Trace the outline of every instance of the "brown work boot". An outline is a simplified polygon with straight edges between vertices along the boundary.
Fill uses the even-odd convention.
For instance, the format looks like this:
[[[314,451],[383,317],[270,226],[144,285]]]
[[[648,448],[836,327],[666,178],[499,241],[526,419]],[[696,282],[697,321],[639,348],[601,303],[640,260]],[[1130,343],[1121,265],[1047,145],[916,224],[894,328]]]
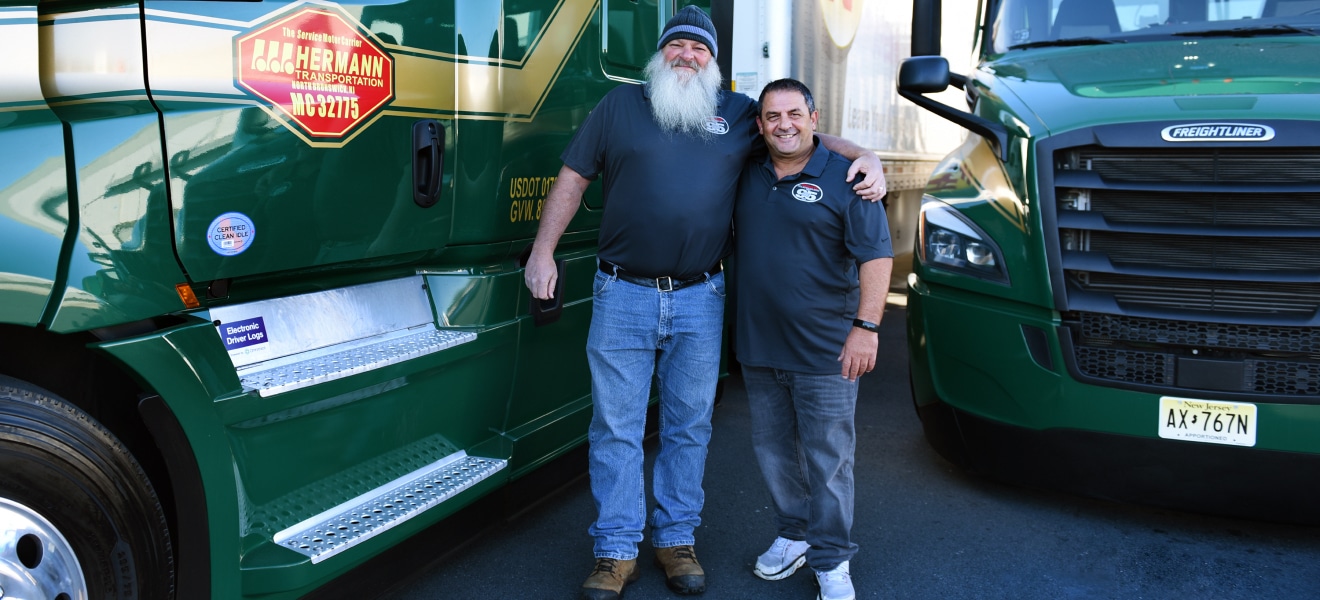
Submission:
[[[668,587],[673,591],[682,595],[691,595],[704,593],[706,587],[704,571],[697,560],[693,546],[689,545],[655,549],[655,563],[664,570]]]
[[[623,589],[627,584],[637,580],[640,575],[636,560],[621,560],[610,558],[598,558],[591,574],[582,586],[581,596],[582,600],[617,600],[621,597]]]

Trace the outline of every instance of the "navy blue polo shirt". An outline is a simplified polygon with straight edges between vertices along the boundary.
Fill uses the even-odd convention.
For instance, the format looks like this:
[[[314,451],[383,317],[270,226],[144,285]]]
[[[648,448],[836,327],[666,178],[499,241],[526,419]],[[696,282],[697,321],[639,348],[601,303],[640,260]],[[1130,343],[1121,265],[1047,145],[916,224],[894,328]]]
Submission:
[[[824,147],[816,137],[816,148],[801,173],[778,179],[768,156],[764,161],[749,162],[742,171],[735,213],[737,312],[736,348],[739,361],[745,365],[815,374],[837,374],[842,370],[837,358],[852,327],[860,297],[858,266],[868,261],[893,256],[886,215],[882,203],[863,200],[844,179],[852,162]]]
[[[665,132],[653,117],[645,85],[621,85],[610,91],[591,112],[561,157],[565,165],[589,180],[603,174],[603,211],[597,256],[639,276],[687,279],[708,271],[731,251],[730,231],[738,174],[760,138],[755,123],[755,102],[744,94],[721,92],[716,114],[706,121],[710,136]]]

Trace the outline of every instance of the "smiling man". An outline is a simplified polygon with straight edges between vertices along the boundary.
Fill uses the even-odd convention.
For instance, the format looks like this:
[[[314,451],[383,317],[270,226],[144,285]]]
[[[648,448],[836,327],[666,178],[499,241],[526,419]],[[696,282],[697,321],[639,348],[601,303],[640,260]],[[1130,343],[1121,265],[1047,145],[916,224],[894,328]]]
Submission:
[[[770,153],[765,161],[750,161],[742,172],[735,212],[737,310],[736,347],[749,400],[754,450],[776,510],[777,539],[757,560],[754,573],[767,581],[787,578],[805,563],[815,570],[822,600],[852,600],[855,596],[848,565],[858,546],[850,540],[854,503],[855,408],[859,377],[875,368],[879,327],[892,268],[892,251],[884,205],[863,200],[841,179],[850,162],[821,145],[815,133],[818,117],[810,90],[797,80],[781,79],[768,84],[762,91],[757,125]]]
[[[705,591],[706,577],[693,548],[704,502],[703,479],[720,359],[725,289],[721,261],[730,251],[731,224],[738,174],[757,143],[754,102],[745,95],[721,91],[715,26],[702,10],[687,5],[666,23],[643,85],[621,85],[608,93],[591,113],[561,156],[565,164],[548,196],[524,278],[534,298],[550,299],[556,286],[555,248],[592,180],[603,176],[603,207],[587,352],[592,381],[593,418],[588,432],[590,485],[598,516],[588,530],[594,541],[595,566],[580,591],[587,600],[615,600],[639,574],[636,556],[648,523],[655,560],[673,592],[696,595]],[[861,170],[867,176],[857,184],[863,194],[877,199],[885,193],[881,163],[873,153],[836,137],[824,142],[859,161],[838,174],[840,186]],[[647,518],[642,445],[653,378],[659,381],[659,448],[653,469],[654,509]]]

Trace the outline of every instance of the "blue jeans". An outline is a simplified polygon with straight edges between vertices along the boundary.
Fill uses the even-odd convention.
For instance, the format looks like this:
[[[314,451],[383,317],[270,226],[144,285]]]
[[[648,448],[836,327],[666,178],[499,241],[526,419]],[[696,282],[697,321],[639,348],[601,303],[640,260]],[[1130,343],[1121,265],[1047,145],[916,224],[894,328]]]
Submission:
[[[808,541],[807,562],[815,570],[830,570],[855,555],[858,546],[849,539],[854,512],[854,484],[853,471],[856,440],[854,422],[858,383],[848,381],[839,374],[817,375],[743,365],[742,370],[749,403],[754,451],[770,492],[777,516],[777,534],[783,538]]]
[[[635,559],[646,523],[642,441],[653,376],[659,381],[659,449],[654,466],[652,488],[657,506],[650,520],[652,544],[659,548],[693,544],[704,501],[702,484],[720,358],[725,288],[723,273],[679,290],[664,292],[620,280],[615,276],[597,272],[594,283],[594,306],[587,346],[588,360],[592,376],[593,416],[589,432],[589,463],[591,487],[598,517],[588,530],[593,537],[596,558]]]

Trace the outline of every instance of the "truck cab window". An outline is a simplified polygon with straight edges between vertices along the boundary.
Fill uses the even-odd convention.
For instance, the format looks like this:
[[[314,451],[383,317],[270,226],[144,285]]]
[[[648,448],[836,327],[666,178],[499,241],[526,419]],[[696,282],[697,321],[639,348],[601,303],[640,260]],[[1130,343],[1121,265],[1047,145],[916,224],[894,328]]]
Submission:
[[[999,53],[1042,45],[1050,46],[1132,41],[1150,41],[1172,35],[1226,35],[1225,31],[1241,32],[1250,29],[1249,35],[1298,35],[1320,25],[1320,0],[1005,0],[997,5],[991,29],[994,53]]]

